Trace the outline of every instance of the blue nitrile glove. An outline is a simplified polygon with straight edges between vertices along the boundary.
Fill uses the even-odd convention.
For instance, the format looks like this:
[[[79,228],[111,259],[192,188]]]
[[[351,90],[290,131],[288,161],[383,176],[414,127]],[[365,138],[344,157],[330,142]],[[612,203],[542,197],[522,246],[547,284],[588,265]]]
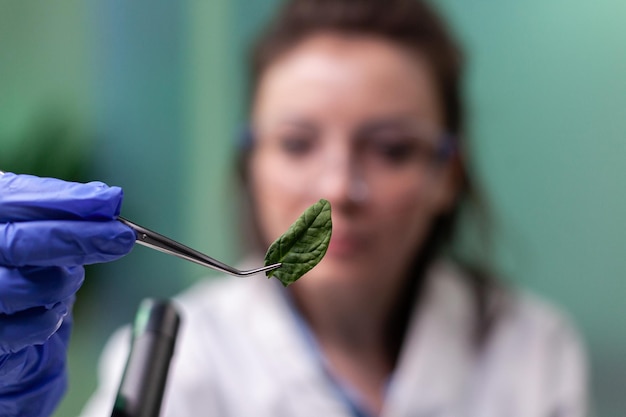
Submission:
[[[119,212],[122,199],[122,189],[95,182],[86,184],[72,183],[54,179],[7,173],[0,176],[0,417],[42,417],[51,415],[66,390],[66,354],[71,326],[71,310],[75,294],[84,280],[83,265],[114,260],[130,252],[135,240],[135,232],[115,219]]]

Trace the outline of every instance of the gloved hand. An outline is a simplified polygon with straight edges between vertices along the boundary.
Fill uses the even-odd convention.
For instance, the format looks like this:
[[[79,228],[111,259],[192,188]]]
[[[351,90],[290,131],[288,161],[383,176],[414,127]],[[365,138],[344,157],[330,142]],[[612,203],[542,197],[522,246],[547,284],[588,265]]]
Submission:
[[[122,189],[95,182],[86,184],[72,183],[54,179],[7,173],[0,176],[0,416],[42,417],[51,415],[66,390],[66,353],[72,321],[71,312],[74,296],[84,280],[83,265],[114,260],[130,252],[135,240],[135,232],[115,219],[119,213],[122,200]]]

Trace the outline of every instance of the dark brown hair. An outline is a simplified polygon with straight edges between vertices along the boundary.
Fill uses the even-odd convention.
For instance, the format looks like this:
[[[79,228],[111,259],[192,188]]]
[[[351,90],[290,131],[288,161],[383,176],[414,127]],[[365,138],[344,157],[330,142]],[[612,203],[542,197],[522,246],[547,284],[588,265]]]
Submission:
[[[460,92],[462,61],[460,50],[450,36],[443,23],[429,7],[421,1],[406,0],[296,0],[287,2],[257,43],[252,53],[251,76],[253,91],[265,69],[281,56],[311,34],[328,31],[346,34],[369,35],[380,37],[404,46],[409,50],[425,54],[432,66],[444,104],[445,121],[450,133],[459,134],[463,126]]]
[[[256,43],[251,55],[251,89],[253,97],[260,80],[267,68],[307,37],[322,32],[371,36],[382,38],[423,56],[430,64],[442,102],[445,126],[448,132],[456,138],[457,149],[456,160],[460,182],[460,188],[455,208],[437,218],[425,243],[416,255],[406,289],[401,293],[406,296],[397,303],[398,307],[390,319],[390,352],[395,356],[400,347],[411,309],[414,308],[415,293],[422,285],[424,272],[434,259],[445,251],[451,255],[458,221],[462,211],[470,206],[477,208],[474,212],[483,214],[480,218],[485,221],[485,208],[469,173],[463,157],[464,151],[463,133],[465,124],[462,91],[463,58],[460,49],[443,22],[431,7],[419,0],[293,0],[286,3]],[[476,299],[477,335],[479,340],[484,339],[491,321],[487,312],[488,294],[493,284],[483,271],[466,260],[457,259],[465,268]],[[249,147],[242,150],[240,166],[246,184]]]

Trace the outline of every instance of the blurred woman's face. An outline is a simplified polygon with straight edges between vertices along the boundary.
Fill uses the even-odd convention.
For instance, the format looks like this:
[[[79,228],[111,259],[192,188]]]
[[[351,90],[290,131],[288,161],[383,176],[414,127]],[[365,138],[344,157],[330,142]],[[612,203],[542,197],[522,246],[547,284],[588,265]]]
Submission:
[[[322,197],[329,200],[332,207],[333,234],[328,251],[323,261],[295,285],[302,288],[331,285],[335,288],[358,285],[378,287],[400,282],[428,232],[435,216],[450,208],[455,196],[454,176],[450,164],[434,164],[433,154],[444,130],[441,104],[428,63],[399,46],[377,38],[334,34],[327,33],[309,37],[272,64],[260,78],[252,115],[252,127],[256,138],[250,164],[250,183],[261,233],[268,243],[284,233],[292,222],[310,205]]]

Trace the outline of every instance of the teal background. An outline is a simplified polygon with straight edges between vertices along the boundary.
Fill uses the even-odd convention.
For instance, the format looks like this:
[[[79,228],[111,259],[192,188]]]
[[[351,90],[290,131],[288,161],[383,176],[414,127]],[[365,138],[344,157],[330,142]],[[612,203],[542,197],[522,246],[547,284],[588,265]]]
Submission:
[[[96,179],[122,186],[125,191],[124,215],[229,262],[235,262],[239,255],[232,170],[234,139],[245,117],[245,54],[248,43],[278,1],[253,2],[240,0],[182,1],[61,0],[53,1],[0,1],[0,163],[4,169],[83,180]],[[620,417],[626,414],[626,302],[626,174],[626,3],[620,0],[527,0],[523,2],[476,0],[434,0],[464,43],[469,63],[467,90],[471,116],[472,159],[496,214],[495,259],[504,278],[556,302],[572,317],[586,340],[591,360],[594,406],[597,416]],[[76,304],[76,327],[70,350],[70,389],[56,416],[75,416],[95,385],[96,359],[109,333],[120,324],[131,321],[141,297],[173,295],[207,273],[202,268],[138,247],[123,261],[87,269],[88,278]]]

